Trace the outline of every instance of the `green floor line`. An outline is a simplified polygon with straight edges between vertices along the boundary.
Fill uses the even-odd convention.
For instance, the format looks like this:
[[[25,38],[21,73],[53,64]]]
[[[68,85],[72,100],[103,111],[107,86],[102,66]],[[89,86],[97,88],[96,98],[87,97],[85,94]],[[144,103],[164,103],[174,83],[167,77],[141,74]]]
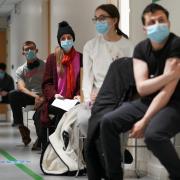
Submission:
[[[35,180],[43,180],[43,177],[40,176],[34,172],[29,168],[26,166],[22,164],[15,164],[17,167],[30,176]],[[5,151],[1,149],[0,150],[0,154],[1,154],[7,159],[10,161],[17,161],[15,158]]]

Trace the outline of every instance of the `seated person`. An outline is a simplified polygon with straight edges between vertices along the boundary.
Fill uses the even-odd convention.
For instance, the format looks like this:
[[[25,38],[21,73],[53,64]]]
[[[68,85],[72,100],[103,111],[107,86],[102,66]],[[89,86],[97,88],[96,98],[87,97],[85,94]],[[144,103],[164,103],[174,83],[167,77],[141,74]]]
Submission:
[[[6,64],[4,63],[0,63],[0,103],[7,103],[9,102],[8,98],[8,94],[10,91],[14,89],[14,81],[12,77],[8,74],[6,72]]]
[[[44,61],[39,59],[37,56],[38,48],[37,50],[36,44],[32,41],[26,41],[23,45],[22,49],[22,53],[25,57],[26,58],[26,62],[16,70],[16,76],[17,90],[11,91],[9,94],[9,102],[12,110],[14,122],[14,124],[19,126],[19,130],[22,138],[22,140],[25,146],[29,144],[31,141],[30,134],[30,130],[25,126],[24,125],[23,120],[22,107],[24,107],[27,105],[33,105],[38,106],[38,105],[42,100],[41,96],[42,92],[41,87],[44,71],[45,65]]]
[[[119,138],[119,134],[131,130],[130,137],[136,138],[140,138],[144,137],[147,147],[159,160],[169,173],[169,178],[172,180],[180,180],[180,159],[170,139],[175,136],[180,130],[180,80],[180,38],[169,31],[170,27],[169,14],[167,10],[158,4],[152,3],[145,8],[142,14],[142,21],[147,38],[139,43],[135,48],[134,52],[133,65],[134,74],[137,90],[141,97],[136,100],[124,103],[109,112],[103,114],[103,116],[100,121],[99,131],[102,148],[104,155],[107,178],[113,180],[123,180],[123,169],[121,165],[121,153],[119,148],[120,144]],[[89,180],[100,180],[99,172],[96,165],[98,160],[97,155],[92,162],[93,147],[88,145],[87,152],[87,157],[89,165],[87,169]],[[88,130],[88,140],[90,133]]]
[[[99,90],[100,89],[105,77],[111,63],[119,58],[126,57],[131,57],[133,52],[134,47],[132,43],[124,33],[119,29],[119,25],[120,17],[117,7],[112,4],[102,4],[95,9],[94,16],[93,20],[95,23],[96,30],[98,34],[92,39],[87,42],[84,47],[83,54],[83,74],[82,89],[84,97],[84,103],[81,107],[79,111],[77,116],[80,129],[81,133],[85,136],[87,136],[88,120],[91,114],[91,107],[95,100]]]
[[[82,54],[75,50],[74,46],[75,36],[74,32],[70,25],[64,21],[59,23],[59,26],[57,36],[57,40],[59,44],[59,48],[56,48],[55,53],[50,54],[47,59],[44,77],[42,85],[42,89],[44,98],[44,102],[39,110],[40,114],[40,121],[43,126],[48,126],[52,123],[49,120],[49,114],[54,114],[56,121],[55,123],[56,125],[65,111],[59,108],[55,107],[51,105],[55,98],[66,98],[70,99],[77,98],[79,99],[80,87],[80,69],[82,62]],[[46,141],[46,136],[45,132],[42,132],[39,138],[42,140],[42,144],[45,145],[47,140]],[[38,114],[35,119],[38,123]]]
[[[111,63],[117,59],[115,58],[119,58],[123,61],[122,57],[131,56],[133,51],[133,45],[131,41],[127,37],[119,28],[118,23],[119,25],[119,13],[118,8],[111,4],[103,4],[98,7],[95,11],[95,16],[93,20],[95,21],[98,34],[96,37],[86,43],[83,52],[83,81],[82,86],[84,97],[84,103],[82,103],[73,108],[69,111],[64,114],[63,117],[71,117],[70,114],[76,113],[77,120],[76,121],[80,128],[80,133],[86,137],[87,134],[88,120],[91,115],[91,109],[92,105],[96,98],[98,92],[102,85],[107,72]],[[131,155],[128,152],[129,161],[126,161],[130,163],[132,159]],[[105,21],[107,26],[103,27],[104,31],[102,31],[101,26],[102,28]],[[71,119],[66,118],[66,122],[71,122]],[[111,89],[113,88],[110,86],[108,87]],[[106,95],[109,96],[108,92]],[[108,49],[111,48],[111,51]]]

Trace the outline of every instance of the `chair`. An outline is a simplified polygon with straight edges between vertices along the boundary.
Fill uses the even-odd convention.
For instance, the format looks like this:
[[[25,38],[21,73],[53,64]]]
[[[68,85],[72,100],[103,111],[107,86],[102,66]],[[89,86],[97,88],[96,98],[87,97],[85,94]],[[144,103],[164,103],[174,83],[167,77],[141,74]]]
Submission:
[[[80,155],[84,147],[83,145],[84,141],[84,139],[85,139],[87,138],[83,135],[81,135],[80,128],[79,127],[79,123],[77,126],[78,131],[77,129],[77,136],[79,140],[78,142],[78,146],[79,148],[77,153],[79,154],[77,154],[78,158],[78,169],[75,176],[77,178],[79,174],[80,170]]]
[[[135,174],[137,178],[141,178],[142,176],[142,175],[139,171],[137,166],[138,160],[138,148],[146,148],[146,145],[144,144],[138,144],[138,139],[136,138],[134,138],[134,145],[127,145],[127,147],[132,148],[134,148],[134,166]]]
[[[83,152],[84,145],[84,141],[87,137],[86,136],[81,134],[79,126],[79,123],[77,126],[78,130],[77,132],[77,136],[79,139],[78,144],[79,142],[78,147],[79,147],[78,152],[78,169],[76,173],[75,177],[78,177],[80,170],[80,157],[82,150]],[[128,133],[122,133],[124,134],[120,135],[120,140],[123,145],[123,148],[121,148],[122,160],[122,167],[124,170],[125,161],[124,152],[127,146]]]
[[[138,161],[138,148],[146,148],[146,145],[144,144],[138,144],[138,140],[136,137],[134,140],[134,145],[127,145],[127,147],[134,148],[134,167],[135,173],[137,178],[141,178],[142,177],[142,173],[139,171],[137,166],[138,164],[137,165]],[[177,145],[176,142],[177,134],[175,137],[171,138],[172,144],[173,144],[175,148],[180,148],[180,145]]]
[[[32,120],[32,115],[30,118],[29,114],[30,112],[35,111],[34,106],[35,105],[26,105],[26,106],[22,108],[23,112],[23,114],[26,114],[27,128],[28,126],[28,121],[31,120]]]

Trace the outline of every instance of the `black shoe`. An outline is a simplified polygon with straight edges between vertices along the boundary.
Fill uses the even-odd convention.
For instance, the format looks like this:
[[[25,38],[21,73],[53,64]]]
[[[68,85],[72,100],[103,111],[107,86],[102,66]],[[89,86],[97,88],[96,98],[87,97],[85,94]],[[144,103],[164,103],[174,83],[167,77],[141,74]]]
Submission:
[[[124,163],[127,164],[131,164],[133,162],[133,158],[130,152],[128,151],[130,150],[125,149],[124,154]]]
[[[20,128],[19,129],[22,139],[22,140],[25,146],[27,146],[31,141],[30,135],[30,131],[26,126],[22,125],[18,127]]]
[[[41,151],[41,143],[39,139],[38,140],[38,137],[33,145],[31,150],[34,151]]]

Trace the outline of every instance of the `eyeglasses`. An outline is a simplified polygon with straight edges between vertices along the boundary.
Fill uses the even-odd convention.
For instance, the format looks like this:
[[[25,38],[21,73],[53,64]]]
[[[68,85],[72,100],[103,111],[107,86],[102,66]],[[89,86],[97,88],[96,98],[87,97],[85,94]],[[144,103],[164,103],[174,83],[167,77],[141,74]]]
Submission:
[[[111,18],[111,16],[106,16],[102,15],[98,17],[94,16],[96,17],[92,18],[92,20],[95,24],[97,21],[102,22],[106,20],[107,18]]]

